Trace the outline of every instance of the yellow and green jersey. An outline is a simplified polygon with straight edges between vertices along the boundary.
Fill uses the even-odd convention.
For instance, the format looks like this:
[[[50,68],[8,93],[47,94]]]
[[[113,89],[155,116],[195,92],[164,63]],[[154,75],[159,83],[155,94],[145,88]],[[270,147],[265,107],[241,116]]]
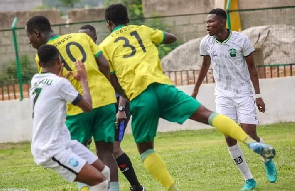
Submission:
[[[105,56],[109,62],[111,70],[111,72],[115,73],[121,86],[125,91],[127,97],[131,100],[140,95],[151,83],[171,84],[170,79],[163,73],[157,47],[155,45],[161,43],[165,38],[165,33],[160,30],[156,30],[143,25],[139,26],[135,25],[130,25],[126,26],[119,26],[99,45],[103,50]]]
[[[91,38],[87,35],[83,33],[74,33],[66,35],[52,37],[47,43],[55,46],[58,48],[64,64],[63,73],[64,77],[69,71],[73,71],[73,73],[76,73],[75,62],[77,60],[81,60],[85,65],[86,70],[88,77],[88,81],[90,92],[92,99],[93,108],[104,106],[116,102],[115,92],[112,86],[107,78],[99,71],[97,63],[95,57],[96,57],[103,53],[99,46],[95,44]],[[68,108],[67,115],[75,115],[83,112],[79,107],[68,104]],[[83,94],[81,83],[72,77],[74,76],[69,76],[68,80],[70,81],[73,86],[77,89],[80,94]],[[39,63],[37,56],[36,57],[36,62],[38,67],[38,71],[41,72],[42,68],[40,68]]]

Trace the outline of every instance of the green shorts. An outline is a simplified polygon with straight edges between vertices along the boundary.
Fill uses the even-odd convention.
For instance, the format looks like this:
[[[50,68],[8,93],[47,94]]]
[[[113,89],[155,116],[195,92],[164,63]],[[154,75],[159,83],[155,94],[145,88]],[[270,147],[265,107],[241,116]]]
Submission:
[[[160,118],[165,119],[171,122],[176,122],[180,124],[184,123],[201,105],[198,101],[190,96],[179,90],[173,85],[159,84],[155,83],[148,86],[146,90],[130,102],[130,107],[132,118],[132,132],[136,143],[140,143],[153,141],[156,135],[159,119]]]
[[[90,140],[93,136],[94,141],[110,142],[114,142],[115,136],[115,131],[116,111],[115,104],[111,104],[104,106],[93,109],[91,112],[87,112],[75,115],[68,115],[66,119],[66,124],[71,134],[71,139],[76,140],[83,144]]]

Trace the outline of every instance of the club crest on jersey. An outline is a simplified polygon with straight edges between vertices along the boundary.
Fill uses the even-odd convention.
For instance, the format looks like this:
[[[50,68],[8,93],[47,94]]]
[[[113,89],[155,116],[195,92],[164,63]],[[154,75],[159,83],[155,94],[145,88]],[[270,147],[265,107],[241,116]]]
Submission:
[[[229,51],[230,56],[232,57],[236,57],[236,54],[237,50],[233,48],[230,48]]]

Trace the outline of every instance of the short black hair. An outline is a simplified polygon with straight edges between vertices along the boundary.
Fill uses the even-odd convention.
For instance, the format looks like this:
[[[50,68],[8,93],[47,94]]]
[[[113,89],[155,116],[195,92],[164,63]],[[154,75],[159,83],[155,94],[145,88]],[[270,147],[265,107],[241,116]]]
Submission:
[[[215,14],[216,16],[221,18],[225,20],[227,19],[227,15],[225,11],[226,10],[224,10],[220,8],[215,8],[217,9],[213,9],[208,13],[211,14]]]
[[[45,44],[41,46],[40,47],[37,53],[39,58],[39,62],[41,67],[50,67],[54,66],[55,63],[58,58],[59,60],[59,51],[56,47],[52,45]]]
[[[128,23],[128,14],[126,6],[120,3],[116,3],[118,4],[112,4],[107,7],[105,11],[105,19],[106,21],[110,21],[114,23],[114,24],[118,26],[119,25]]]
[[[82,26],[79,28],[83,30],[87,29],[92,32],[96,34],[96,31],[95,27],[91,26],[93,25],[87,24]]]
[[[43,33],[41,32],[50,32],[52,31],[50,22],[49,21],[46,17],[42,16],[35,16],[31,18],[27,21],[26,25],[27,31],[28,33],[32,33],[36,28],[39,32]]]

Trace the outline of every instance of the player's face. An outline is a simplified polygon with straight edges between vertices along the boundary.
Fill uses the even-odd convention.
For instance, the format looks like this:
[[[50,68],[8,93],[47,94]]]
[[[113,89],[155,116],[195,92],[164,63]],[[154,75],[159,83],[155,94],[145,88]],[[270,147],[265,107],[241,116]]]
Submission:
[[[220,21],[215,14],[210,14],[207,16],[206,23],[206,27],[207,31],[210,36],[217,36],[220,31]]]
[[[28,32],[26,27],[26,34],[29,40],[29,44],[31,44],[33,48],[37,49],[42,45],[41,40],[41,33],[39,31],[35,30],[31,33]]]

